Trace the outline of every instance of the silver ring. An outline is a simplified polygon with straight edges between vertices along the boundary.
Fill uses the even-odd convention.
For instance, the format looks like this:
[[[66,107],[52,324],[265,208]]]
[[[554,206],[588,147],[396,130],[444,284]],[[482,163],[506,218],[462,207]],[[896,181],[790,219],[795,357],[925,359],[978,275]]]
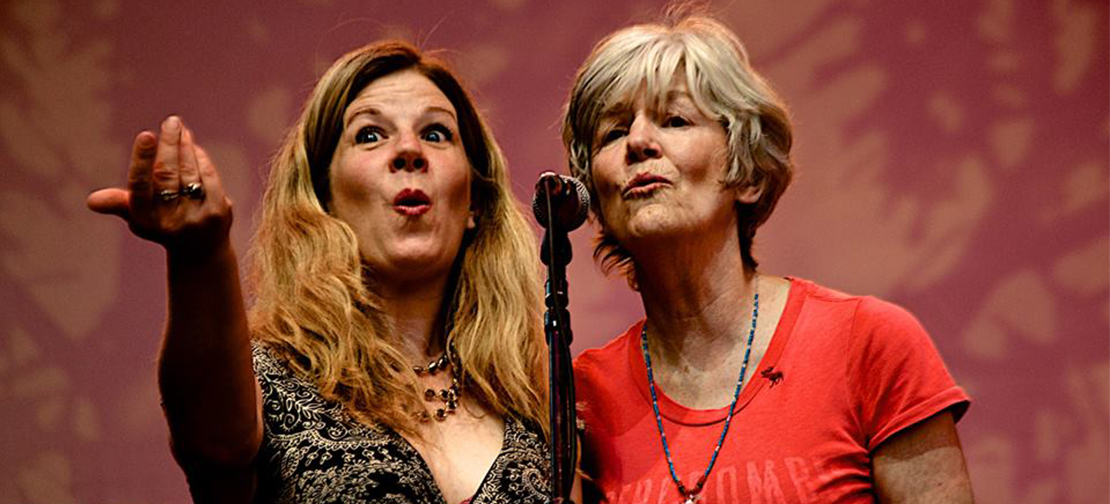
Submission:
[[[180,196],[180,192],[167,189],[159,191],[158,196],[163,202],[171,202],[175,200]]]
[[[205,196],[205,192],[203,187],[200,183],[195,182],[185,185],[181,193],[187,197],[194,200],[202,200]]]

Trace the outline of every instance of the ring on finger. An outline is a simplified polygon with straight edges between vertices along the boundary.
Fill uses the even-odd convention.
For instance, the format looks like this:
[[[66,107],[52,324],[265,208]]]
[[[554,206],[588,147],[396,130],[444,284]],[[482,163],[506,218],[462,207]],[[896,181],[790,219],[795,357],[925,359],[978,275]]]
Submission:
[[[167,189],[159,191],[158,196],[160,200],[167,203],[175,200],[182,194],[178,191]]]
[[[200,183],[194,182],[185,185],[181,192],[185,196],[194,200],[202,200],[205,196],[205,192],[203,187]]]

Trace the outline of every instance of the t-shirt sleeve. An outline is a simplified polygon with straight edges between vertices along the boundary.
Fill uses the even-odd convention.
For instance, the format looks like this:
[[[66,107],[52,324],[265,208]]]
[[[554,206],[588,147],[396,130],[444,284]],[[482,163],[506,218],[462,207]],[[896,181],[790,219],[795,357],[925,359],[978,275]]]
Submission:
[[[873,450],[893,435],[944,410],[951,408],[954,419],[958,421],[966,411],[970,401],[969,396],[953,380],[931,339],[916,318],[901,307],[873,298],[864,298],[860,303],[853,323],[852,336],[852,350],[848,371],[853,393],[854,407],[867,449]]]

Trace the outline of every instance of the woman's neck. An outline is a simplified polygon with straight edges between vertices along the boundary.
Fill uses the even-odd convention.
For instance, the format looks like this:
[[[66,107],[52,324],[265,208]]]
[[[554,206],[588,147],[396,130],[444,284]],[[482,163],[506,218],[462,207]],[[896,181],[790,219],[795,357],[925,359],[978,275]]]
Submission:
[[[715,240],[704,237],[688,246],[668,247],[653,247],[651,254],[636,254],[636,278],[648,321],[646,328],[653,354],[658,356],[664,365],[684,365],[689,362],[697,362],[710,367],[725,357],[750,325],[751,308],[755,285],[755,274],[744,269],[739,248],[739,242],[733,232]]]
[[[447,278],[436,281],[406,282],[395,284],[379,284],[378,289],[383,307],[383,311],[403,346],[403,351],[414,365],[422,365],[428,360],[438,357],[443,352],[444,304],[447,298]]]

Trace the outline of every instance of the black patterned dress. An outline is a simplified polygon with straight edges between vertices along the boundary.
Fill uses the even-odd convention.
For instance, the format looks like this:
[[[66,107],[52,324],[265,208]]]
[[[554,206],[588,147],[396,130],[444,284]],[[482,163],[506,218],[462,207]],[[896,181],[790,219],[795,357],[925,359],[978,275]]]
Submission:
[[[353,420],[340,404],[324,400],[315,386],[292,373],[279,358],[262,344],[254,343],[253,365],[263,394],[264,438],[259,456],[260,470],[257,502],[292,503],[357,503],[369,502],[446,504],[422,456],[402,437],[390,428],[364,425]],[[506,418],[503,447],[469,504],[518,503],[547,503],[550,482],[547,446],[538,432],[511,418]]]

